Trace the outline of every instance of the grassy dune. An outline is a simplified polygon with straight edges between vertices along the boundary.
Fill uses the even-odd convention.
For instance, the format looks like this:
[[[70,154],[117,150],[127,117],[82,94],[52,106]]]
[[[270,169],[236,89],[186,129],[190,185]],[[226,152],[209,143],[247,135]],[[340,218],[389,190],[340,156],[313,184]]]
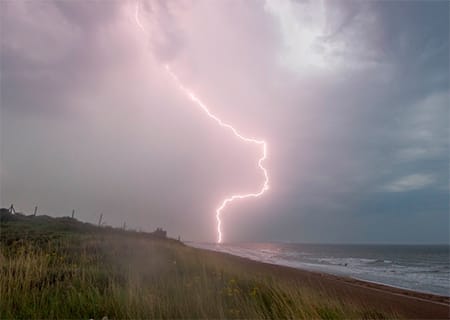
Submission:
[[[122,232],[112,229],[106,230],[90,226],[85,228],[69,220],[76,228],[56,224],[35,222],[37,217],[19,221],[2,221],[0,255],[0,318],[9,318],[110,318],[308,318],[334,319],[351,318],[391,318],[395,316],[344,300],[320,287],[312,288],[301,283],[279,279],[271,274],[244,268],[242,264],[224,255],[219,255],[188,247],[176,241],[156,239],[131,232]]]

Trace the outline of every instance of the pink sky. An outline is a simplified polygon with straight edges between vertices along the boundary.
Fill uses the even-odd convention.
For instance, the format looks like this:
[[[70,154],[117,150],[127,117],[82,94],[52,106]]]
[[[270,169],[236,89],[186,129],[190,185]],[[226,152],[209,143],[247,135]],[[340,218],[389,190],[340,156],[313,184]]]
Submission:
[[[95,222],[101,212],[108,223],[152,230],[160,225],[172,235],[198,241],[216,240],[215,207],[229,193],[254,191],[261,184],[261,173],[257,166],[261,148],[241,143],[194,107],[161,66],[166,64],[219,116],[248,136],[267,140],[270,155],[265,163],[271,176],[271,190],[261,198],[242,201],[227,208],[223,218],[225,241],[256,240],[346,242],[441,242],[447,240],[448,209],[448,16],[444,15],[446,3],[366,3],[347,1],[142,1],[142,22],[150,33],[145,37],[134,20],[135,1],[26,2],[8,1],[1,2],[2,117],[1,206],[14,205],[29,213],[36,203],[44,214],[67,215],[75,208],[80,219]]]

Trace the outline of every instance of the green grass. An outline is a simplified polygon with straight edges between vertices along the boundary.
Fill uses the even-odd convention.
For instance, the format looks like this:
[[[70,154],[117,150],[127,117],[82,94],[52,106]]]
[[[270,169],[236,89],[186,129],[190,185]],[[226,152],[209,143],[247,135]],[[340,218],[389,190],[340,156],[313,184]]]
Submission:
[[[99,319],[105,316],[116,319],[129,318],[239,318],[268,319],[280,318],[333,319],[356,318],[392,318],[393,314],[387,314],[358,305],[351,304],[329,294],[322,288],[315,289],[296,283],[278,279],[271,275],[247,270],[234,259],[188,247],[176,241],[155,239],[141,234],[111,229],[107,231],[89,227],[82,232],[81,227],[58,228],[48,223],[34,225],[29,221],[2,221],[0,253],[0,318],[92,318]]]

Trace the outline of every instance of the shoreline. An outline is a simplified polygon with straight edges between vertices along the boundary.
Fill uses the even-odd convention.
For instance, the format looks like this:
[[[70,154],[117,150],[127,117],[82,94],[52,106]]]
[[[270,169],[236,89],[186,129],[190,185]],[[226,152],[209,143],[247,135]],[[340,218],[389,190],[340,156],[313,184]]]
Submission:
[[[389,309],[409,318],[434,319],[450,319],[450,297],[395,287],[379,283],[362,280],[346,276],[340,276],[328,273],[303,269],[266,262],[254,260],[229,253],[194,247],[187,244],[191,248],[205,252],[207,254],[233,261],[245,269],[250,269],[255,272],[264,275],[271,275],[275,280],[286,281],[294,281],[302,285],[314,288],[323,288],[323,290],[350,302],[355,301],[377,308]]]
[[[186,245],[193,248],[222,253],[243,258],[248,259],[252,261],[270,264],[291,268],[308,272],[330,275],[337,276],[335,277],[349,278],[352,280],[360,281],[366,283],[378,285],[390,288],[394,290],[403,290],[425,295],[436,296],[450,301],[450,291],[447,295],[436,292],[405,287],[398,285],[386,283],[380,281],[361,278],[347,274],[343,272],[339,272],[327,271],[326,268],[312,267],[308,267],[308,265],[298,265],[286,264],[269,261],[265,261],[261,259],[255,258],[248,256],[236,254],[232,252],[211,249],[206,246],[202,246],[202,242],[198,247],[196,242],[190,242],[184,242],[185,246]]]
[[[112,319],[133,318],[189,318],[240,318],[263,319],[286,318],[322,319],[450,319],[450,298],[391,287],[346,277],[257,261],[227,253],[192,247],[174,239],[159,237],[153,234],[90,225],[70,218],[32,217],[13,215],[0,211],[1,232],[0,277],[0,302],[1,318],[100,318],[107,316]]]
[[[415,290],[410,289],[398,286],[387,284],[380,282],[367,280],[349,276],[348,278],[365,283],[378,286],[385,287],[389,290],[398,290],[403,291],[412,292],[413,294],[430,296],[434,297],[439,298],[438,300],[442,299],[448,302],[444,303],[444,305],[450,305],[450,296],[447,296],[425,291]]]

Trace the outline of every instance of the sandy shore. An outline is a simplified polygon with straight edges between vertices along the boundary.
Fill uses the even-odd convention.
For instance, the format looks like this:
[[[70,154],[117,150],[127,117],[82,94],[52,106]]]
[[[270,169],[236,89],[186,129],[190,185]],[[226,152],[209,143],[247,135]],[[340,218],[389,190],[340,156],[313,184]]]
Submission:
[[[392,311],[402,317],[413,319],[450,319],[450,297],[412,291],[354,279],[353,278],[337,276],[324,273],[303,270],[255,261],[225,253],[199,249],[217,257],[218,259],[230,260],[237,264],[244,269],[254,272],[263,276],[268,275],[272,276],[275,280],[295,282],[300,286],[315,288],[320,288],[328,294],[339,297],[339,299],[351,304],[362,304],[379,310]]]

